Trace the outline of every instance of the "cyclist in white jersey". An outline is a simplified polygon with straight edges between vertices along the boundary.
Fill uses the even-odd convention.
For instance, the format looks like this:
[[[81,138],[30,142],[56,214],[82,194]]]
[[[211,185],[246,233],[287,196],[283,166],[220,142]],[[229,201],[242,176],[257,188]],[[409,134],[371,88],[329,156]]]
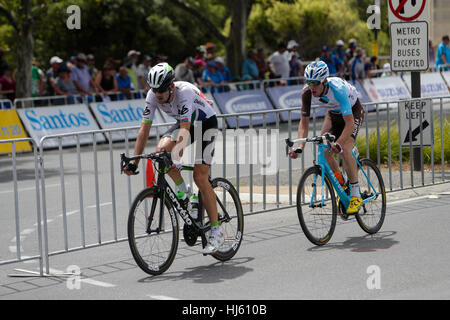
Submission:
[[[318,105],[330,109],[326,114],[324,122],[322,126],[321,134],[328,132],[336,136],[336,147],[329,149],[334,153],[341,153],[344,161],[347,174],[351,187],[351,197],[350,204],[347,210],[347,214],[353,214],[358,212],[362,204],[362,199],[360,195],[358,180],[357,165],[352,153],[352,149],[355,142],[360,127],[364,118],[364,114],[362,106],[358,98],[357,90],[350,84],[341,78],[333,77],[328,77],[329,73],[327,65],[322,61],[317,61],[308,65],[305,71],[306,84],[302,91],[302,115],[298,129],[298,138],[306,138],[308,134],[309,121],[311,105]],[[325,156],[330,166],[340,183],[344,185],[344,182],[337,163],[334,158],[332,153],[326,152]],[[299,143],[299,148],[295,151],[290,153],[291,158],[297,158],[298,154],[303,150],[305,143]]]
[[[208,239],[208,243],[203,252],[205,254],[216,252],[225,240],[219,228],[216,200],[216,196],[209,181],[210,167],[214,151],[215,136],[217,132],[217,117],[210,101],[206,99],[199,89],[190,83],[181,81],[174,82],[174,69],[166,63],[161,63],[154,66],[149,72],[147,82],[151,90],[148,91],[146,99],[146,107],[143,113],[143,118],[134,149],[134,155],[140,155],[144,150],[149,134],[156,109],[158,108],[176,119],[177,123],[164,133],[156,148],[156,153],[165,150],[172,153],[172,158],[175,164],[168,173],[175,183],[177,194],[185,195],[187,188],[179,171],[180,165],[179,161],[190,137],[191,143],[196,143],[196,152],[193,176],[194,180],[202,195],[202,201],[210,219],[211,227],[211,233]],[[129,164],[124,172],[129,175],[135,174],[139,160]],[[187,205],[188,198],[184,204]]]

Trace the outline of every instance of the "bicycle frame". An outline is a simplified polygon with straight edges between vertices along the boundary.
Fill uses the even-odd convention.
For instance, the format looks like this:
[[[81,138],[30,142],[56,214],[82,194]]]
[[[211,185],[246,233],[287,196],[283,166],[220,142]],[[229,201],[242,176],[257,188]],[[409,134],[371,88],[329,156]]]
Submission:
[[[322,196],[321,205],[324,205],[325,196],[324,193],[325,188],[324,187],[325,181],[324,176],[326,175],[330,181],[333,187],[336,191],[339,197],[345,208],[348,208],[350,201],[350,196],[346,194],[346,193],[339,182],[335,176],[326,159],[324,152],[331,146],[320,143],[318,146],[318,161],[317,165],[321,166],[322,184]],[[373,195],[363,200],[363,204],[364,204],[376,198],[378,195],[369,178],[364,170],[361,165],[353,151],[352,150],[352,154],[358,166],[361,170],[366,178],[370,186],[374,193]],[[310,202],[310,206],[313,206],[313,202],[316,196],[315,193],[315,187],[314,187],[311,198]],[[316,176],[314,179],[314,185],[316,182]]]

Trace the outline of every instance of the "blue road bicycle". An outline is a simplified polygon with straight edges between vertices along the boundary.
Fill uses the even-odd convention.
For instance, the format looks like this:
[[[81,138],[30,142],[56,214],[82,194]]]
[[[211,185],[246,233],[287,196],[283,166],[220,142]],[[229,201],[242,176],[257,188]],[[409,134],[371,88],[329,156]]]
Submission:
[[[358,167],[358,179],[363,203],[358,213],[354,215],[348,215],[346,212],[350,202],[350,194],[351,190],[349,185],[344,189],[338,181],[325,158],[324,152],[329,152],[329,148],[335,143],[335,137],[327,133],[322,136],[294,140],[286,139],[286,153],[293,149],[294,143],[305,142],[314,142],[318,147],[318,162],[314,161],[314,166],[305,170],[298,184],[296,205],[300,224],[305,235],[313,244],[321,246],[327,243],[332,237],[335,228],[338,212],[344,221],[354,216],[362,229],[369,234],[373,234],[379,231],[384,221],[386,210],[386,194],[383,179],[380,171],[374,162],[368,158],[360,159],[356,147],[352,151]],[[338,196],[336,199],[335,190]]]

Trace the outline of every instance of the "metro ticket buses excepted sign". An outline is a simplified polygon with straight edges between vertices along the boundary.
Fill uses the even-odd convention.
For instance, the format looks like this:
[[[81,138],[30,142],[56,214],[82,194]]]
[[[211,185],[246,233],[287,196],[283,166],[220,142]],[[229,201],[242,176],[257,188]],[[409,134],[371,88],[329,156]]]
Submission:
[[[27,138],[27,136],[16,110],[0,110],[0,140],[5,140],[23,138]],[[22,141],[15,144],[16,152],[31,151],[31,144],[27,141]],[[12,153],[12,143],[0,143],[0,154],[5,153]]]

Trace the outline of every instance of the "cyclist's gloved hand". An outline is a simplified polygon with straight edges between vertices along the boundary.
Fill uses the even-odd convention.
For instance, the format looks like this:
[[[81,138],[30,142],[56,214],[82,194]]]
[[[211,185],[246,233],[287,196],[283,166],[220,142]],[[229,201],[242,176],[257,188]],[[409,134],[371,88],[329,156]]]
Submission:
[[[343,151],[343,149],[340,144],[336,142],[337,143],[332,144],[331,147],[332,152],[336,153],[337,154],[342,153]]]
[[[181,171],[183,166],[182,165],[182,164],[176,161],[173,161],[173,165],[172,163],[171,169],[175,169],[179,171]]]
[[[124,169],[125,174],[130,175],[136,175],[140,172],[138,171],[137,170],[137,166],[135,162],[130,162]]]
[[[289,157],[293,159],[297,159],[299,154],[303,153],[302,152],[302,149],[299,148],[293,151],[289,152]]]

